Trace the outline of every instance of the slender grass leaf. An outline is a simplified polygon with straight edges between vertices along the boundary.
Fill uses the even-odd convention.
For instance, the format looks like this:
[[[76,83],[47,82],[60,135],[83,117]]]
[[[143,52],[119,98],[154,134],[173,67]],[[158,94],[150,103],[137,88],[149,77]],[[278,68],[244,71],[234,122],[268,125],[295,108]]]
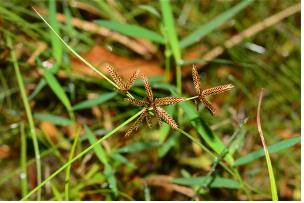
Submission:
[[[129,168],[133,169],[137,168],[136,167],[133,163],[129,162],[130,161],[119,153],[114,152],[116,153],[111,153],[110,156],[113,160],[117,161],[123,164],[126,164]]]
[[[44,69],[44,76],[48,84],[55,94],[64,105],[70,114],[71,111],[72,113],[72,108],[69,100],[63,89],[57,80],[54,76],[48,69]]]
[[[21,136],[21,142],[20,165],[21,170],[20,172],[21,186],[21,190],[22,196],[23,198],[26,194],[28,190],[27,171],[27,152],[26,154],[27,148],[26,136],[25,134],[24,125],[22,122],[20,126]]]
[[[70,185],[71,173],[71,169],[72,165],[69,165],[66,169],[65,186],[65,200],[68,201],[69,201],[70,197]],[[72,159],[74,156],[76,149],[80,133],[80,128],[78,128],[76,132],[76,133],[72,147],[72,150],[71,148],[69,156],[68,161],[72,160]]]
[[[152,6],[148,5],[139,5],[138,8],[139,8],[146,11],[159,18],[160,16],[159,12]]]
[[[117,93],[115,92],[110,92],[112,93],[107,93],[97,96],[96,98],[83,101],[73,106],[73,110],[79,110],[93,107],[94,106],[99,105],[111,99],[117,95]]]
[[[169,0],[160,0],[160,4],[162,13],[164,27],[166,35],[166,38],[169,43],[176,62],[179,63],[181,60],[181,56],[180,47],[177,35],[175,28],[174,20],[171,7],[170,2]]]
[[[267,147],[269,152],[269,154],[274,153],[281,151],[282,151],[291,147],[298,143],[300,143],[301,139],[300,135],[295,137],[293,137],[286,140],[284,140],[272,145],[270,145]],[[252,152],[236,160],[233,166],[236,167],[249,163],[259,158],[264,156],[265,154],[263,149],[259,149],[259,150]]]
[[[114,173],[112,166],[109,163],[109,158],[106,152],[103,148],[102,145],[96,145],[94,148],[95,153],[99,159],[104,165],[105,167],[104,172],[109,184],[110,188],[117,196],[118,193],[116,176],[115,178]],[[91,145],[92,145],[97,142],[97,140],[88,126],[85,125],[85,131]]]
[[[173,135],[169,137],[167,141],[163,144],[162,145],[159,149],[158,152],[158,157],[162,158],[163,157],[169,152],[171,148],[175,146],[177,141],[178,136],[174,135]]]
[[[59,193],[58,187],[57,189],[56,185],[51,183],[51,189],[54,196],[56,200],[57,201],[61,201],[62,200],[61,193],[60,191]]]
[[[215,177],[212,181],[210,185],[211,188],[224,188],[235,189],[239,189],[240,187],[240,183],[234,180],[220,177]],[[203,187],[205,183],[206,183],[208,178],[206,177],[189,177],[185,178],[176,178],[172,180],[172,183],[183,185],[192,186],[199,186]]]
[[[45,79],[43,78],[42,77],[39,81],[38,86],[37,84],[34,90],[29,97],[29,100],[32,100],[35,96],[39,94],[40,92],[46,85],[47,84]]]
[[[203,37],[217,28],[230,19],[253,2],[253,0],[241,0],[240,3],[218,16],[216,18],[201,26],[193,32],[180,41],[180,45],[182,49],[183,49],[189,46],[203,38]]]
[[[100,20],[96,20],[96,23],[109,29],[112,30],[122,33],[122,34],[136,38],[141,38],[150,40],[154,42],[162,44],[165,42],[162,36],[159,34],[146,28],[141,27],[136,25],[132,25],[120,23],[115,21]]]
[[[203,139],[216,153],[220,154],[225,148],[225,146],[221,140],[215,135],[212,132],[204,123],[199,117],[194,107],[188,103],[186,102],[182,102],[184,103],[177,104],[179,105],[183,108],[186,114],[186,117],[190,120],[192,125]],[[233,164],[234,160],[230,153],[227,153],[224,158],[231,166]]]
[[[73,123],[73,121],[69,119],[59,116],[58,116],[51,114],[43,114],[37,113],[33,115],[34,118],[38,120],[43,121],[50,122],[57,125],[65,126],[72,125]]]
[[[150,148],[157,147],[160,145],[158,141],[150,141],[148,142],[141,142],[135,143],[128,145],[125,146],[117,150],[116,151],[116,152],[123,153],[132,153],[148,149]]]
[[[63,50],[62,45],[60,41],[57,36],[53,33],[50,33],[51,42],[52,46],[52,54],[56,61],[56,70],[53,71],[57,72],[56,71],[60,65],[62,60],[62,56]],[[48,16],[50,24],[57,33],[59,33],[59,24],[56,17],[56,1],[49,1],[49,16]]]

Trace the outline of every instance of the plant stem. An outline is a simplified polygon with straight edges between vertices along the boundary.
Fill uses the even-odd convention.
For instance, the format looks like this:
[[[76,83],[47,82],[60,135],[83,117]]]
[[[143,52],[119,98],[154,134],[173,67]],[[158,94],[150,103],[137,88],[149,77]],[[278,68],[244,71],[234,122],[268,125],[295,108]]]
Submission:
[[[218,156],[213,153],[206,147],[195,139],[193,136],[186,132],[181,129],[177,128],[176,130],[181,133],[188,137],[191,140],[197,144],[204,150],[213,158],[215,158]],[[228,172],[233,176],[235,176],[235,175],[232,170],[227,167],[224,163],[220,162],[219,164]]]
[[[78,58],[86,65],[95,72],[106,80],[115,87],[118,88],[118,86],[110,79],[96,68],[91,64],[88,62],[69,46],[59,35],[45,19],[40,15],[38,11],[34,10],[36,9],[32,7],[32,8],[36,13],[46,24],[54,33],[67,48]]]
[[[46,24],[54,33],[60,40],[72,53],[73,54],[78,58],[86,65],[95,72],[99,75],[116,88],[119,89],[117,85],[110,79],[100,71],[91,64],[77,53],[74,49],[67,44],[59,35],[51,26],[39,13],[40,12],[36,11],[32,6],[32,8],[36,13]],[[131,98],[135,98],[134,97],[130,92],[127,92],[126,95]],[[72,117],[74,116],[70,114],[70,117]]]
[[[72,164],[71,164],[67,167],[66,171],[65,186],[65,201],[69,201],[70,191],[70,180],[71,168]],[[76,135],[74,141],[69,157],[69,162],[73,157],[75,152],[79,137],[80,133],[80,128],[78,127],[76,131]]]
[[[194,97],[190,97],[185,99],[184,100],[183,102],[196,99],[197,98],[199,97],[197,96],[192,96]]]
[[[181,66],[179,62],[180,61],[176,61],[176,79],[177,91],[178,95],[182,95],[182,81],[181,70]]]
[[[278,194],[277,189],[276,182],[275,178],[271,161],[270,157],[266,143],[261,125],[260,113],[262,100],[263,96],[263,91],[264,89],[262,87],[260,94],[258,102],[257,115],[257,126],[260,137],[263,147],[265,155],[268,171],[271,190],[272,200],[274,201],[278,201]]]
[[[20,162],[20,166],[21,170],[20,173],[21,185],[22,197],[24,197],[26,195],[28,186],[27,183],[27,153],[26,155],[27,147],[26,138],[24,130],[24,125],[22,122],[20,126],[21,134],[21,149]]]
[[[12,43],[11,39],[9,35],[6,35],[7,43],[8,45],[11,49],[11,57],[16,75],[20,92],[24,106],[29,124],[31,137],[33,142],[36,162],[37,184],[39,185],[41,182],[41,165],[39,148],[38,141],[36,133],[33,119],[31,109],[29,104],[27,95],[25,89],[22,76],[19,67],[14,49],[12,47]],[[37,200],[39,201],[41,198],[41,192],[40,190],[37,194]]]
[[[121,124],[107,134],[92,145],[87,148],[76,156],[70,160],[65,164],[58,169],[48,177],[40,184],[32,190],[24,197],[21,199],[22,201],[27,200],[30,196],[41,188],[48,182],[55,177],[61,172],[78,159],[85,155],[86,154],[96,146],[100,144],[103,141],[109,138],[110,137],[119,130],[132,121],[137,117],[143,112],[143,109],[137,113]]]

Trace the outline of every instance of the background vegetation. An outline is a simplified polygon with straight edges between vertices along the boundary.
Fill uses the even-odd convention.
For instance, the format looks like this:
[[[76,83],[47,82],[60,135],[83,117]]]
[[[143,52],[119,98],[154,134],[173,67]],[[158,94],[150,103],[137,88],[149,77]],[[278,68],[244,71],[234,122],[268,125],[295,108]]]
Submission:
[[[270,185],[266,161],[256,122],[259,91],[264,87],[264,96],[261,106],[261,125],[271,158],[278,196],[279,200],[300,200],[300,9],[298,0],[248,0],[240,1],[232,0],[146,1],[142,0],[126,1],[96,0],[87,1],[75,0],[44,1],[40,0],[0,0],[0,163],[1,167],[0,198],[4,200],[14,200],[24,198],[31,200],[161,200],[275,200],[275,191]],[[152,128],[142,125],[138,132],[128,137],[124,136],[129,125],[125,122],[134,117],[140,109],[129,104],[123,100],[124,96],[99,74],[106,74],[105,63],[112,64],[121,76],[127,78],[137,69],[148,76],[155,97],[174,96],[190,97],[195,95],[191,73],[192,64],[197,64],[203,89],[229,83],[236,87],[229,92],[209,98],[217,109],[217,116],[212,116],[202,104],[197,112],[193,102],[189,101],[165,108],[184,131],[171,129],[165,122],[160,129],[155,121]],[[137,98],[145,98],[145,92],[142,82],[138,79],[131,91]],[[76,52],[97,68],[95,72],[75,55]],[[54,31],[34,12],[33,7],[45,18]],[[75,53],[68,49],[53,31],[59,33],[61,39],[71,47]],[[110,134],[118,125],[123,128]],[[72,158],[81,154],[78,160]],[[42,189],[33,191],[37,186]]]

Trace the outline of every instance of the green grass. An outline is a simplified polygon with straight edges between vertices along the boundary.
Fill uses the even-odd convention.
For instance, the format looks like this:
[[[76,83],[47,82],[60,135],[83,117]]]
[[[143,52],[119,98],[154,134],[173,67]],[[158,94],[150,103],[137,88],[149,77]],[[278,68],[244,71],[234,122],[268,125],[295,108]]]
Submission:
[[[32,139],[34,147],[35,157],[36,163],[37,183],[40,184],[42,179],[41,168],[40,153],[38,140],[34,123],[31,109],[28,100],[27,94],[25,89],[23,80],[18,63],[16,56],[16,54],[14,50],[12,50],[11,53],[11,58],[15,72],[17,79],[20,92],[22,100],[26,113],[26,114],[30,129],[30,132]],[[13,48],[12,45],[12,41],[10,36],[6,34],[6,39],[8,47]],[[41,198],[41,192],[37,192],[37,200],[39,201]]]
[[[138,113],[134,115],[130,118],[115,128],[97,141],[81,152],[73,158],[63,165],[49,176],[43,181],[39,184],[25,196],[20,200],[27,200],[30,196],[36,192],[39,192],[42,187],[51,180],[55,177],[65,169],[71,165],[75,161],[83,156],[93,149],[94,149],[94,147],[99,145],[102,141],[106,140],[107,138],[111,136],[119,130],[125,126],[132,121],[141,114],[141,111],[138,112]]]

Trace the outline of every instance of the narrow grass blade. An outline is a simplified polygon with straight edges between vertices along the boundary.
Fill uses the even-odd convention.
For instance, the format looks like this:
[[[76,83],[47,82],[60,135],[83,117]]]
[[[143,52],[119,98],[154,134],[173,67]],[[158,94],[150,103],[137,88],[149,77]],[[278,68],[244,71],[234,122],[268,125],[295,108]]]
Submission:
[[[70,165],[77,160],[82,157],[89,152],[96,146],[97,146],[103,141],[107,139],[113,135],[115,133],[127,125],[134,120],[140,115],[142,114],[143,110],[141,110],[128,119],[124,122],[118,126],[101,138],[96,142],[84,150],[74,157],[74,158],[63,165],[49,176],[41,183],[32,190],[24,197],[20,200],[24,201],[26,200],[32,195],[36,192],[40,190],[43,186],[59,174]]]
[[[94,106],[99,105],[111,99],[117,95],[117,93],[115,92],[110,92],[112,93],[107,93],[97,96],[96,98],[83,101],[73,106],[73,110],[79,110],[93,107]]]
[[[22,196],[23,198],[26,194],[28,190],[27,179],[27,145],[25,132],[24,128],[24,124],[23,123],[20,125],[21,135],[21,149],[20,160],[20,164],[21,172],[20,170],[21,188]]]
[[[230,19],[253,2],[253,0],[243,0],[235,6],[216,17],[216,18],[201,26],[193,32],[180,41],[180,45],[182,49],[183,49],[189,46],[203,38],[203,37],[217,28]]]
[[[56,202],[57,201],[61,201],[62,199],[61,194],[55,184],[51,184],[51,188],[52,192],[55,197]]]
[[[269,154],[270,154],[282,151],[291,147],[295,145],[296,144],[301,142],[301,138],[300,136],[296,136],[285,140],[283,140],[275,144],[267,146],[268,150]],[[234,162],[233,166],[236,167],[249,163],[265,155],[264,149],[259,149],[244,156],[238,159]]]
[[[104,165],[104,169],[105,177],[106,177],[109,184],[110,189],[112,190],[115,195],[117,195],[118,194],[117,181],[112,167],[109,162],[109,158],[107,153],[102,147],[102,145],[98,145],[94,147],[94,149],[95,153],[99,159]],[[85,126],[86,135],[87,135],[89,140],[91,144],[92,145],[97,142],[97,140],[88,126]]]
[[[196,111],[195,112],[195,107],[186,102],[184,102],[179,104],[184,110],[187,118],[190,120],[192,125],[207,144],[218,154],[220,154],[225,148],[225,146],[221,140],[215,135],[212,132],[206,125],[204,125],[203,121],[200,120],[198,115]],[[232,165],[234,161],[233,157],[228,153],[227,153],[224,158],[230,165]]]
[[[140,27],[142,26],[132,25],[126,24],[115,21],[100,20],[96,20],[95,22],[100,25],[109,29],[123,34],[129,36],[136,38],[148,39],[149,40],[160,44],[164,44],[165,42],[164,38],[159,34],[146,28]]]
[[[52,32],[51,31],[50,35],[52,47],[52,52],[53,56],[56,61],[56,69],[58,69],[61,63],[62,59],[62,54],[63,52],[62,45],[58,37]],[[49,16],[48,16],[50,24],[57,33],[59,33],[59,24],[56,17],[56,2],[58,1],[49,1]],[[55,72],[57,71],[55,70],[54,70]]]
[[[48,84],[52,90],[59,99],[64,105],[69,113],[72,120],[74,120],[74,116],[70,102],[68,98],[60,84],[54,76],[48,69],[44,69],[44,76]]]
[[[170,150],[172,147],[176,146],[177,141],[178,137],[176,134],[174,134],[170,136],[167,141],[160,146],[158,150],[158,157],[161,158],[165,156]],[[167,125],[170,129],[169,125],[165,124],[163,125]]]
[[[38,96],[38,94],[46,85],[47,84],[45,79],[43,78],[42,77],[39,81],[38,85],[36,85],[36,87],[32,93],[31,94],[30,96],[29,94],[29,100],[32,100],[37,94]]]
[[[70,184],[71,168],[72,164],[70,164],[66,169],[65,187],[65,201],[69,201],[70,197]],[[74,156],[76,148],[79,138],[80,132],[80,128],[78,128],[76,132],[75,139],[74,137],[74,142],[71,150],[69,156],[68,160],[71,161]]]
[[[160,5],[162,13],[162,17],[165,31],[166,39],[168,41],[171,51],[172,52],[175,59],[176,67],[176,83],[178,95],[182,94],[182,89],[181,82],[182,84],[181,77],[181,65],[180,67],[181,59],[181,52],[178,37],[175,28],[174,20],[170,2],[169,0],[160,0]],[[179,113],[179,118],[180,116],[180,111]]]
[[[139,8],[146,11],[159,18],[160,18],[160,14],[159,13],[153,6],[149,5],[139,5],[138,8]]]
[[[125,164],[131,169],[135,169],[137,167],[126,158],[119,153],[115,152],[114,152],[112,153],[108,156],[112,157],[110,158],[120,163]]]
[[[231,179],[229,179],[221,177],[215,177],[212,181],[210,185],[211,188],[225,188],[234,189],[238,189],[240,188],[240,184],[238,182]],[[192,177],[180,178],[176,178],[172,180],[172,183],[183,185],[194,186],[199,186],[203,187],[205,182],[207,182],[208,177],[204,177]]]
[[[260,114],[261,106],[263,95],[263,90],[262,88],[260,95],[258,104],[257,115],[257,125],[259,133],[263,147],[265,154],[266,161],[269,175],[270,181],[271,190],[272,198],[273,201],[278,201],[278,197],[276,183],[272,165],[270,157],[265,140],[262,129],[261,124]]]
[[[34,123],[31,109],[29,103],[24,84],[23,80],[17,60],[16,54],[12,46],[12,42],[10,37],[8,36],[10,35],[6,35],[7,44],[11,51],[11,57],[16,75],[21,96],[24,106],[30,129],[30,133],[33,141],[36,164],[37,182],[38,185],[41,184],[41,168],[40,153],[38,141],[37,137]],[[41,198],[41,191],[39,191],[37,195],[38,202]]]
[[[51,114],[43,114],[37,113],[33,115],[34,118],[38,120],[43,121],[50,122],[57,125],[65,126],[72,125],[73,123],[73,121],[69,119],[59,116],[58,116]]]
[[[181,58],[181,54],[180,50],[179,43],[177,35],[175,28],[174,20],[171,7],[170,2],[169,0],[160,0],[160,5],[162,13],[163,21],[165,27],[166,35],[167,39],[169,43],[174,56],[176,62],[179,62]]]
[[[99,75],[106,80],[112,85],[117,88],[118,88],[116,84],[100,71],[87,61],[82,57],[71,47],[67,44],[53,28],[37,11],[33,8],[32,8],[37,14],[46,24],[51,30],[60,40],[75,56],[91,69]]]

